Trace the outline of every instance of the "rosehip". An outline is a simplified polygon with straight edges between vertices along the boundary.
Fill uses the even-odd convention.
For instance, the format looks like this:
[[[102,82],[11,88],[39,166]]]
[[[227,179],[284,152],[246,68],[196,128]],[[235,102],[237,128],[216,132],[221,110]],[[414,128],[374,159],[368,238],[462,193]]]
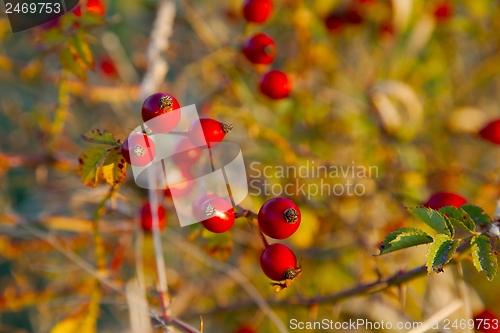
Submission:
[[[86,8],[88,13],[96,14],[97,15],[104,16],[106,11],[106,4],[101,0],[87,0]],[[77,6],[73,11],[76,16],[80,17],[81,15],[81,7],[82,6],[78,5]]]
[[[152,209],[150,203],[145,203],[142,207],[140,211],[141,222],[141,226],[143,230],[147,232],[153,230],[153,224]],[[158,225],[160,230],[162,230],[166,227],[165,211],[163,207],[159,205],[158,208],[157,212],[158,216]]]
[[[296,257],[292,250],[282,244],[276,243],[268,246],[266,248],[263,252],[260,258],[260,265],[266,276],[275,281],[281,281],[295,278],[301,270],[297,266],[297,262]]]
[[[275,57],[276,53],[276,46],[274,40],[267,35],[262,33],[258,33],[245,42],[242,48],[242,52],[251,63],[256,64],[268,64],[272,63]]]
[[[491,142],[496,144],[500,144],[500,119],[492,121],[483,128],[480,130],[479,135],[483,138]]]
[[[258,23],[262,23],[268,19],[272,12],[273,8],[273,0],[248,0],[244,3],[243,10],[243,15],[245,19],[249,22]]]
[[[357,25],[362,23],[363,21],[363,19],[358,10],[354,8],[351,8],[347,10],[345,14],[345,18],[346,22],[353,25]]]
[[[237,333],[256,333],[256,331],[252,328],[249,326],[243,326],[239,328],[236,332]]]
[[[145,123],[147,122],[147,126],[156,133],[168,133],[176,127],[180,120],[181,115],[180,110],[180,106],[177,100],[169,94],[161,93],[156,93],[146,98],[142,106],[142,118]]]
[[[129,135],[129,136],[125,141],[122,146],[121,154],[126,161],[130,164],[137,167],[142,167],[148,164],[153,161],[156,153],[156,148],[154,143],[147,135],[140,133]]]
[[[275,100],[285,98],[290,94],[291,90],[291,84],[289,80],[287,75],[283,72],[278,70],[272,70],[263,75],[260,84],[260,91],[266,96],[270,98]]]
[[[99,59],[99,67],[101,71],[105,76],[113,78],[117,77],[118,73],[116,68],[112,60],[108,57],[103,57]]]
[[[220,198],[212,198],[204,202],[201,206],[201,208],[195,215],[201,222],[204,227],[208,230],[214,233],[222,233],[228,231],[233,226],[235,219],[234,209],[230,203],[224,199]]]
[[[487,309],[484,309],[481,313],[477,314],[473,317],[474,321],[474,328],[478,331],[485,333],[496,333],[500,332],[500,328],[498,325],[498,317],[493,313]]]
[[[291,200],[284,198],[274,198],[265,202],[260,209],[258,215],[258,224],[263,233],[268,236],[275,239],[285,239],[294,234],[299,227],[301,222],[301,213],[297,205]]]
[[[202,211],[202,204],[210,199],[216,198],[220,198],[215,194],[211,193],[207,193],[207,194],[202,195],[196,199],[193,203],[192,208],[193,215],[195,215],[195,216],[200,212]]]
[[[466,199],[459,195],[454,193],[444,192],[438,192],[431,196],[423,206],[437,210],[443,207],[448,206],[454,206],[458,208],[462,205],[467,203]]]
[[[343,17],[340,13],[335,12],[331,12],[325,19],[325,24],[328,30],[333,33],[338,32],[342,29],[345,23],[345,21]]]
[[[434,17],[435,17],[437,21],[445,21],[452,17],[453,15],[453,8],[451,4],[447,2],[444,2],[437,4],[434,10]]]
[[[193,122],[189,128],[188,137],[191,143],[196,147],[205,148],[208,146],[208,148],[214,147],[224,139],[225,135],[229,133],[233,128],[232,124],[226,123],[222,123],[216,120],[209,118],[201,118]]]
[[[180,168],[185,169],[189,169],[193,165],[201,158],[202,150],[194,146],[193,145],[190,140],[186,137],[181,140],[176,147],[172,159]]]

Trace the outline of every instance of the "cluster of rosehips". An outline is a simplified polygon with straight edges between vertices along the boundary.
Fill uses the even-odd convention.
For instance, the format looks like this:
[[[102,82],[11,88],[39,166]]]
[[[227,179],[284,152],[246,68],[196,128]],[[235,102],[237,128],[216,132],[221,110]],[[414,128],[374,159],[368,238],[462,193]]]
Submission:
[[[258,225],[262,233],[272,238],[281,240],[289,237],[295,233],[299,227],[301,222],[301,213],[297,205],[291,200],[284,198],[274,198],[265,202],[258,212]],[[294,279],[301,273],[301,268],[297,266],[297,260],[295,255],[291,249],[284,245],[279,243],[267,245],[260,257],[260,264],[263,271],[270,279],[277,281],[289,281]]]
[[[276,45],[273,39],[269,36],[263,33],[256,33],[245,42],[242,47],[242,51],[246,58],[252,63],[258,65],[269,65],[274,61],[276,54]],[[278,70],[270,70],[261,77],[259,87],[262,94],[274,100],[286,98],[290,93],[292,88],[290,80],[285,72]],[[264,23],[269,17],[273,10],[273,0],[248,0],[244,3],[243,10],[243,15],[248,22],[260,24]]]
[[[231,131],[232,125],[209,118],[200,118],[191,124],[185,138],[180,141],[175,149],[175,153],[172,159],[180,167],[184,179],[191,180],[190,168],[200,159],[203,149],[212,148],[222,141],[227,133]],[[172,95],[164,93],[156,93],[146,98],[142,106],[142,119],[149,129],[155,133],[165,134],[174,130],[180,121],[181,115],[181,109],[179,103]],[[212,194],[206,194],[193,203],[193,214],[203,225],[207,230],[217,233],[221,233],[230,229],[234,223],[234,210],[229,202]],[[144,133],[134,133],[129,136],[122,145],[121,154],[128,163],[136,167],[145,167],[154,160],[156,153],[156,147],[153,141]],[[153,227],[152,222],[152,213],[150,204],[146,203],[141,209],[141,225],[144,231],[151,231]],[[166,194],[181,196],[188,194],[192,187],[188,186],[191,182],[185,182],[166,189]],[[166,226],[164,208],[158,205],[158,216],[160,231]]]

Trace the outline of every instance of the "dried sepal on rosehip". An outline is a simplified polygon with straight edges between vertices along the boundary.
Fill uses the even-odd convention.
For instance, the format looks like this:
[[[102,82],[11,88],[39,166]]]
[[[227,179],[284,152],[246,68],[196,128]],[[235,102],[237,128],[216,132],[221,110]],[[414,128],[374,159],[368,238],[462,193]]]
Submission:
[[[302,268],[297,265],[297,260],[293,251],[283,244],[276,243],[268,246],[266,248],[263,252],[260,258],[260,265],[265,275],[276,282],[270,284],[276,287],[276,293],[292,285],[297,278],[301,276]]]

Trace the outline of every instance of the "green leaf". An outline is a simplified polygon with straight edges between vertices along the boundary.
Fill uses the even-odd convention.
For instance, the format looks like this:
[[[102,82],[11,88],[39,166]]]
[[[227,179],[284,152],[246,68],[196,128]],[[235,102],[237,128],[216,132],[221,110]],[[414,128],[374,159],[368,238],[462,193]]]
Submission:
[[[114,147],[107,153],[102,164],[102,174],[105,181],[111,186],[115,186],[121,183],[125,180],[126,174],[126,163],[121,154],[121,147]]]
[[[86,81],[86,75],[85,68],[82,67],[80,63],[75,58],[75,57],[69,48],[65,48],[61,50],[59,59],[61,64],[64,69],[70,72],[76,76],[78,78],[83,81]]]
[[[231,254],[233,246],[233,242],[232,237],[230,232],[220,233],[213,233],[203,228],[202,237],[207,241],[201,247],[207,254],[216,259],[222,261],[227,261]]]
[[[460,208],[453,206],[447,206],[440,209],[438,211],[446,215],[453,225],[467,231],[475,232],[475,224],[474,222],[467,212]]]
[[[486,224],[491,223],[492,220],[491,220],[490,216],[485,213],[484,212],[482,208],[478,206],[470,204],[466,204],[459,207],[463,210],[469,215],[476,225]]]
[[[446,221],[446,217],[437,211],[429,208],[419,207],[414,208],[410,208],[408,209],[410,213],[428,225],[432,228],[440,233],[445,234],[452,237],[454,233],[453,226],[450,227],[451,223]]]
[[[85,40],[85,37],[83,33],[78,33],[71,38],[70,43],[70,47],[74,54],[76,54],[81,61],[85,64],[86,67],[90,69],[94,69],[94,60],[92,52],[89,45]]]
[[[471,241],[471,246],[473,263],[476,268],[479,272],[484,270],[486,272],[488,280],[492,281],[496,275],[498,268],[498,264],[497,259],[491,248],[490,239],[486,236],[482,235],[474,237]]]
[[[79,157],[79,161],[78,172],[82,181],[85,186],[93,187],[97,187],[99,173],[100,169],[100,164],[102,160],[106,154],[106,149],[99,147],[92,147],[83,152]]]
[[[82,138],[86,141],[98,144],[117,145],[117,142],[113,135],[108,131],[106,130],[93,129],[82,135]]]
[[[433,242],[433,238],[425,233],[424,231],[414,228],[403,228],[388,234],[382,243],[379,248],[380,252],[379,255],[385,254],[406,248],[429,243]]]
[[[426,264],[428,273],[437,272],[442,272],[444,267],[452,258],[459,244],[458,240],[454,240],[447,235],[441,234],[435,237],[433,243],[429,247],[427,254],[427,260]]]

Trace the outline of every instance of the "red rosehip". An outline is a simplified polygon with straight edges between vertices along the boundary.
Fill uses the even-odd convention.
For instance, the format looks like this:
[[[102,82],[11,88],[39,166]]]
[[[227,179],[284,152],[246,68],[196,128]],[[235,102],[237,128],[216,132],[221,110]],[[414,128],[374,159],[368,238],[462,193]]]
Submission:
[[[232,124],[226,123],[222,123],[216,120],[209,118],[201,118],[193,122],[190,127],[188,133],[188,137],[191,143],[196,147],[205,148],[208,146],[208,148],[214,147],[224,139],[225,135],[229,133],[232,129]]]
[[[265,202],[260,209],[258,215],[258,224],[263,233],[268,236],[275,239],[286,239],[295,233],[299,227],[301,222],[301,213],[297,205],[292,201],[286,198],[274,198]]]
[[[175,149],[174,154],[172,157],[173,162],[177,164],[181,169],[189,169],[193,165],[200,159],[202,154],[202,150],[194,146],[193,145],[190,140],[186,137],[181,140],[177,145]]]
[[[492,121],[483,128],[480,130],[479,135],[483,138],[491,142],[496,144],[500,144],[500,119]]]
[[[176,184],[167,187],[165,191],[165,196],[171,197],[175,197],[180,198],[185,196],[190,193],[193,188],[195,184],[192,180],[194,178],[192,174],[187,170],[181,169],[181,180]]]
[[[348,24],[355,25],[361,24],[363,21],[363,19],[361,15],[357,9],[355,8],[351,8],[347,10],[345,14],[345,20]]]
[[[290,94],[291,90],[291,83],[288,77],[284,72],[277,70],[272,70],[264,74],[260,82],[260,91],[266,96],[272,99],[276,100],[280,99],[285,98]]]
[[[438,192],[431,196],[424,205],[426,207],[437,210],[443,207],[448,206],[454,206],[458,208],[462,205],[467,203],[466,199],[459,195],[454,193],[444,192]]]
[[[477,314],[473,317],[474,321],[474,328],[478,331],[485,333],[500,333],[500,326],[498,317],[493,313],[487,309],[486,309],[481,312]]]
[[[273,62],[276,54],[276,46],[274,40],[267,35],[262,33],[258,33],[249,39],[245,42],[242,48],[242,52],[251,63],[256,64],[269,64]]]
[[[153,230],[153,224],[152,209],[150,203],[145,203],[142,207],[140,211],[141,222],[141,226],[143,230],[147,232]],[[157,209],[158,219],[158,225],[160,230],[163,230],[165,228],[166,224],[165,212],[164,208],[160,205],[158,205],[158,211]]]
[[[333,33],[340,32],[346,22],[344,18],[340,13],[336,12],[331,12],[325,19],[325,24],[328,30]]]
[[[237,333],[256,333],[256,331],[252,328],[249,326],[243,326],[239,328],[236,332]]]
[[[262,23],[268,19],[271,14],[273,10],[273,0],[248,0],[244,2],[243,11],[243,15],[245,19],[249,22],[258,23]]]
[[[102,73],[106,76],[111,78],[115,78],[119,75],[118,74],[117,70],[113,62],[109,57],[105,56],[105,57],[100,58],[98,62],[99,63],[99,67]]]
[[[438,4],[437,4],[434,10],[434,17],[435,17],[437,21],[445,21],[449,19],[453,16],[453,8],[451,4],[447,2],[442,2]]]
[[[234,209],[230,203],[224,199],[220,198],[213,198],[209,199],[202,204],[200,210],[196,212],[195,216],[200,220],[203,226],[208,230],[214,233],[222,233],[228,231],[233,226],[235,219]]]
[[[266,276],[275,281],[281,281],[295,278],[300,271],[297,267],[297,262],[296,257],[292,250],[282,244],[276,243],[268,246],[266,248],[263,252],[260,258],[260,265]]]
[[[383,38],[392,38],[394,35],[394,28],[391,22],[385,22],[380,25],[379,30],[380,36]]]
[[[198,197],[193,203],[192,208],[193,215],[195,215],[195,216],[200,212],[202,211],[202,204],[210,199],[216,198],[220,198],[215,194],[211,193],[207,193]]]
[[[176,127],[180,120],[181,116],[179,103],[172,95],[164,93],[156,93],[148,97],[147,97],[142,106],[142,118],[150,129],[157,133],[168,133]]]
[[[126,161],[130,164],[136,167],[142,167],[148,164],[153,161],[156,153],[156,148],[154,142],[147,135],[140,133],[129,135],[129,136],[125,141],[122,146],[121,154]]]
[[[97,15],[104,16],[106,11],[106,5],[104,1],[100,0],[87,0],[86,8],[88,13],[96,14]],[[80,17],[81,15],[81,6],[77,5],[73,11],[76,16]]]

